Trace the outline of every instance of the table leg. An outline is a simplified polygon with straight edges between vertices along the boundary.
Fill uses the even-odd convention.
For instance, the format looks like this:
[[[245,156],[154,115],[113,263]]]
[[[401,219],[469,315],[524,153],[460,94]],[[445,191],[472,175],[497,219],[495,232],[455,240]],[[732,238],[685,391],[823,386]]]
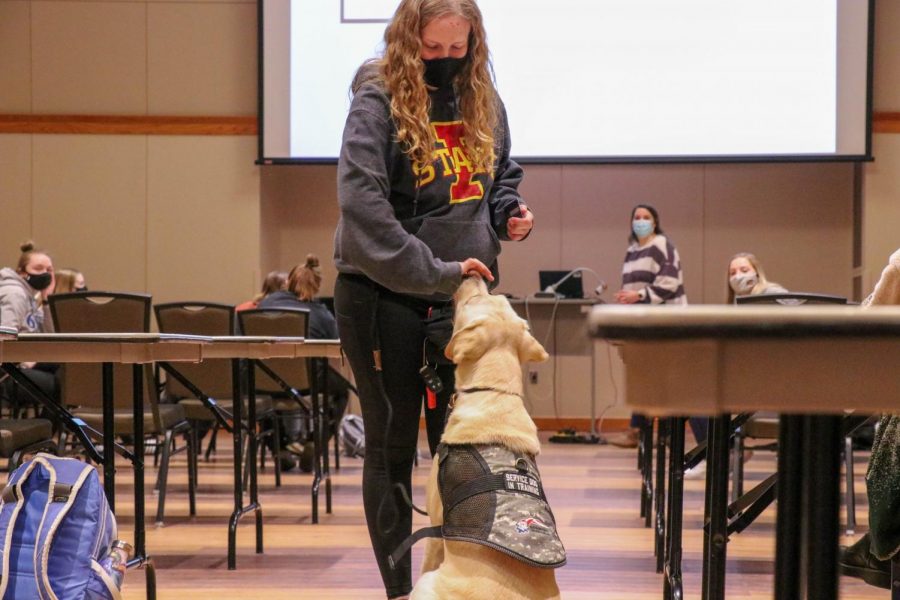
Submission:
[[[639,448],[640,448],[640,467],[642,476],[641,495],[641,515],[645,520],[644,526],[648,528],[652,526],[653,481],[653,463],[652,459],[653,447],[653,420],[648,417],[648,423],[644,425],[641,429]]]
[[[228,551],[228,570],[236,570],[236,531],[238,522],[242,513],[243,503],[242,470],[242,434],[243,430],[242,423],[241,364],[241,359],[232,359],[233,434],[234,474],[234,510],[231,516],[229,524]],[[251,362],[249,368],[254,368]]]
[[[806,537],[807,597],[816,600],[832,600],[838,598],[838,546],[840,522],[840,453],[842,441],[841,416],[817,415],[804,418],[807,425],[804,444],[808,467],[806,471],[805,510],[807,520]]]
[[[144,384],[143,365],[136,364],[132,366],[133,390],[133,416],[134,452],[135,456],[134,463],[134,482],[135,520],[134,546],[136,556],[146,556],[145,539],[145,504],[144,487],[145,483],[144,462],[144,429],[143,425],[144,405]]]
[[[133,397],[134,473],[134,515],[135,523],[134,540],[135,556],[129,563],[129,568],[133,565],[142,568],[145,573],[145,593],[147,600],[155,600],[156,596],[155,573],[155,567],[146,550],[145,517],[145,478],[144,425],[143,421],[144,409],[144,365],[134,364],[132,368]]]
[[[250,506],[255,509],[256,539],[256,552],[259,554],[263,553],[263,530],[262,511],[259,505],[258,490],[258,477],[256,457],[258,443],[256,413],[255,378],[255,365],[250,361],[247,372],[248,396],[248,457]]]
[[[779,434],[776,531],[775,600],[799,600],[801,592],[801,576],[800,544],[802,528],[802,481],[803,451],[803,417],[795,415],[781,415]]]
[[[710,420],[707,462],[704,551],[702,600],[725,600],[725,587],[727,548],[728,469],[731,426],[730,415],[725,414]]]
[[[656,511],[655,517],[654,550],[657,561],[656,568],[657,573],[663,573],[665,558],[665,542],[666,520],[665,500],[666,446],[666,439],[668,428],[668,419],[661,418],[657,420],[657,447],[655,501]]]
[[[110,508],[115,514],[115,454],[113,450],[115,442],[114,417],[114,396],[113,363],[102,363],[102,403],[103,425],[103,445],[104,487]]]
[[[666,557],[666,566],[664,574],[664,599],[669,600],[683,600],[683,586],[681,566],[682,548],[683,490],[685,419],[680,417],[670,419],[670,446],[668,527],[666,533],[667,548]]]

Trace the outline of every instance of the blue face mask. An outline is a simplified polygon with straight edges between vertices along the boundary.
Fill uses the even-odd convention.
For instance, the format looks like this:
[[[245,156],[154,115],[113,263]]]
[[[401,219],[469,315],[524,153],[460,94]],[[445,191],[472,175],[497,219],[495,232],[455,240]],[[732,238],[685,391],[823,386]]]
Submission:
[[[640,239],[649,236],[655,229],[653,222],[649,220],[641,219],[634,219],[632,225],[632,229],[636,237]]]

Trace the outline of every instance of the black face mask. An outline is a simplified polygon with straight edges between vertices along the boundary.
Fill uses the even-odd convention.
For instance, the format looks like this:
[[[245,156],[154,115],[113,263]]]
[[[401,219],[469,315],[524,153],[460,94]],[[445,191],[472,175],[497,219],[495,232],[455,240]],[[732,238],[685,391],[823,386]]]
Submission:
[[[426,83],[431,86],[439,89],[449,87],[456,76],[465,64],[466,57],[459,58],[447,57],[446,58],[423,60],[425,68],[424,78]]]
[[[40,291],[47,289],[51,284],[53,280],[53,275],[49,272],[38,274],[32,274],[25,271],[24,278],[33,289]]]

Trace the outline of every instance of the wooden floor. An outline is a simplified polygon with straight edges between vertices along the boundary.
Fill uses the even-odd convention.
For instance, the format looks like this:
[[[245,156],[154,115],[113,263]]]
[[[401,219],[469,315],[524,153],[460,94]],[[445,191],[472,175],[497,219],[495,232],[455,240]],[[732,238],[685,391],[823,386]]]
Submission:
[[[334,478],[334,512],[324,515],[324,496],[320,524],[310,524],[309,475],[287,472],[281,489],[274,488],[272,469],[261,475],[261,498],[265,516],[265,554],[255,555],[252,518],[248,518],[239,528],[238,570],[229,572],[226,567],[227,522],[232,508],[231,459],[222,449],[212,463],[201,463],[198,518],[187,519],[186,473],[183,455],[173,460],[165,527],[148,526],[147,546],[157,565],[158,599],[184,600],[196,598],[290,600],[302,599],[357,600],[385,598],[369,545],[361,503],[361,459],[343,459],[341,471]],[[608,447],[545,444],[538,462],[568,555],[568,565],[556,572],[564,598],[606,600],[661,598],[662,576],[655,574],[651,531],[644,528],[638,514],[639,503],[635,451]],[[773,585],[774,511],[770,511],[728,545],[727,599],[771,598]],[[686,481],[684,550],[685,598],[700,599],[702,481]],[[131,540],[133,528],[130,469],[122,467],[117,482],[120,537]],[[887,598],[889,593],[843,577],[840,590],[842,599]],[[759,451],[747,465],[747,480],[756,482],[775,469],[774,455]],[[124,599],[144,598],[144,572],[131,570],[125,580]],[[859,453],[857,463],[860,530],[867,521],[864,487],[865,454]],[[429,466],[420,466],[414,473],[416,501],[424,501],[423,485]],[[148,494],[148,514],[155,515],[156,497]],[[416,547],[413,556],[415,573],[421,558],[421,548]],[[148,470],[148,488],[156,472]],[[425,524],[425,517],[417,517],[417,524]],[[219,448],[228,448],[226,438]]]

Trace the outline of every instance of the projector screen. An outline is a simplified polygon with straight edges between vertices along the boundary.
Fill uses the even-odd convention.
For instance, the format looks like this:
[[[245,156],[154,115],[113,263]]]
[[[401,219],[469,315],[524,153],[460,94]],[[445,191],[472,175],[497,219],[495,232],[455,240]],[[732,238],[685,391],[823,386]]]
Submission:
[[[498,89],[509,115],[513,157],[523,162],[638,162],[760,160],[862,160],[870,156],[871,72],[871,0],[554,0],[480,0]],[[359,64],[382,51],[384,29],[400,0],[263,0],[261,14],[260,163],[335,161],[339,153],[342,129],[350,102],[349,85]]]

